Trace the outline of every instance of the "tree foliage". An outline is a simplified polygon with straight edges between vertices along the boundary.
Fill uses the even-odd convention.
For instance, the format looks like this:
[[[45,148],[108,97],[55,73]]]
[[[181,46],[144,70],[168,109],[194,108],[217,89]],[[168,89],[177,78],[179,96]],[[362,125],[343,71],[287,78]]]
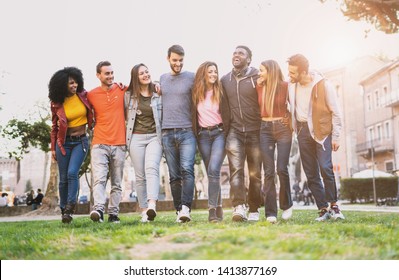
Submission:
[[[0,134],[10,140],[17,140],[19,146],[15,149],[8,150],[9,157],[15,157],[18,161],[22,158],[24,154],[29,152],[29,147],[31,146],[39,148],[44,152],[48,152],[50,149],[50,135],[51,127],[46,123],[47,119],[43,118],[37,121],[32,124],[25,120],[19,120],[14,118],[14,119],[9,120],[5,127],[2,130]]]
[[[351,20],[360,21],[365,21],[375,26],[376,29],[387,34],[399,33],[399,0],[335,0],[340,3],[341,10],[344,16]],[[323,3],[329,0],[318,0]]]

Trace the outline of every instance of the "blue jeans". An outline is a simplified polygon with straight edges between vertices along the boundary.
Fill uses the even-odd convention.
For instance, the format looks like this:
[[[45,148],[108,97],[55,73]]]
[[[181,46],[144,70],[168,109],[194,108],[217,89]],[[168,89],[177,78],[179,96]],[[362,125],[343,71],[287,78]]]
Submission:
[[[260,146],[264,171],[264,182],[265,204],[265,213],[266,217],[272,216],[277,217],[277,200],[275,180],[276,171],[275,162],[275,150],[277,145],[277,174],[279,178],[280,185],[279,198],[279,203],[280,209],[285,210],[289,209],[293,205],[291,195],[290,181],[289,179],[288,166],[292,140],[292,133],[289,127],[284,125],[279,121],[262,121],[260,135]]]
[[[76,204],[79,188],[79,179],[78,174],[81,166],[88,152],[88,141],[87,137],[83,137],[80,141],[71,141],[67,139],[64,144],[64,148],[66,152],[65,156],[61,154],[60,148],[56,144],[56,154],[57,162],[59,170],[59,188],[60,204],[60,208],[65,209],[66,204]]]
[[[162,147],[157,137],[157,133],[151,134],[132,134],[132,138],[129,149],[129,153],[131,158],[135,173],[136,182],[135,186],[137,193],[138,201],[141,208],[148,208],[148,200],[158,200],[160,185],[160,179],[159,175],[160,163],[162,156]]]
[[[328,207],[328,202],[337,202],[337,190],[334,173],[333,174],[332,153],[332,148],[331,133],[324,142],[324,151],[321,144],[317,143],[311,136],[308,126],[306,122],[297,122],[297,135],[301,159],[304,170],[308,181],[308,185],[315,199],[318,209]],[[321,180],[320,173],[323,179],[323,184]],[[324,188],[322,187],[324,182]]]
[[[261,158],[259,146],[260,143],[259,138],[259,130],[248,132],[240,132],[231,127],[226,140],[226,151],[229,162],[230,176],[230,186],[233,197],[232,201],[233,207],[246,203],[246,196],[245,175],[244,171],[245,165],[245,160],[247,160],[249,175],[248,203],[250,212],[256,212],[262,203],[261,194]]]
[[[223,128],[216,128],[211,130],[201,129],[198,133],[198,147],[205,165],[207,171],[208,181],[208,205],[209,209],[215,208],[222,205],[221,195],[220,174],[222,164],[225,157],[225,139],[224,135]]]
[[[196,149],[196,140],[193,132],[191,128],[177,128],[175,129],[166,129],[162,130],[162,139],[164,152],[169,171],[170,183],[174,206],[177,211],[181,210],[183,204],[191,209],[194,191],[194,165]]]
[[[93,181],[93,196],[94,202],[93,209],[95,210],[104,212],[107,198],[106,193],[106,188],[109,172],[111,184],[111,188],[108,206],[108,214],[118,215],[119,211],[119,206],[122,196],[122,189],[121,185],[123,177],[123,172],[126,150],[126,145],[114,145],[96,144],[92,146],[91,155],[91,169]]]

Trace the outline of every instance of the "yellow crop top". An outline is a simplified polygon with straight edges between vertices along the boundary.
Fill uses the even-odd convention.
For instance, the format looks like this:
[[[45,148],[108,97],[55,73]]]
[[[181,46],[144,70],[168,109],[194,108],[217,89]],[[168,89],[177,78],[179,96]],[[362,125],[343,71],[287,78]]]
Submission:
[[[82,125],[87,124],[87,113],[85,105],[83,104],[77,95],[78,94],[74,94],[74,95],[70,97],[66,97],[63,105],[64,107],[65,114],[68,122],[68,127],[77,127]]]

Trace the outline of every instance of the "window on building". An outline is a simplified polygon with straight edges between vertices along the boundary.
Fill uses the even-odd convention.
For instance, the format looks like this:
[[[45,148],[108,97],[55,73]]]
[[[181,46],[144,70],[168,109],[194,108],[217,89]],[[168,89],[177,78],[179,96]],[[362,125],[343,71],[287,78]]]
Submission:
[[[384,85],[383,90],[381,98],[381,105],[384,106],[385,106],[386,103],[390,101],[390,97],[388,95],[388,89],[386,85],[385,87]]]
[[[336,93],[339,99],[340,95],[340,90],[339,92],[340,86],[338,85],[335,86]]]
[[[391,137],[391,133],[390,124],[391,123],[387,122],[385,124],[385,135],[387,139],[390,139]]]
[[[371,100],[371,95],[367,95],[367,102],[366,100],[367,104],[366,103],[368,111],[372,110],[371,109],[371,103],[372,105]]]
[[[380,107],[380,97],[379,92],[377,89],[375,92],[375,105],[376,107]]]
[[[381,125],[378,125],[377,128],[377,140],[381,140],[382,138],[382,129]]]
[[[374,128],[369,128],[368,140],[370,141],[374,140]]]
[[[394,165],[393,161],[386,161],[385,164],[385,168],[386,172],[391,173],[394,171]]]

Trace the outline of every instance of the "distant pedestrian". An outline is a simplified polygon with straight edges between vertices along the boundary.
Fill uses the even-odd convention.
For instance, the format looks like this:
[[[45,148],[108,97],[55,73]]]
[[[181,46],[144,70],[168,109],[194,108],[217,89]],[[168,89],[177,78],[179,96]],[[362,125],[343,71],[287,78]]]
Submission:
[[[38,191],[38,192],[37,196],[33,199],[32,204],[32,210],[36,210],[42,203],[42,202],[44,195],[42,193],[41,189],[36,190]]]
[[[34,198],[34,194],[35,196],[34,190],[31,190],[27,195],[26,203],[28,206],[32,205],[33,200]]]
[[[7,200],[8,194],[6,193],[2,193],[1,197],[0,198],[0,207],[7,207],[8,205],[8,198]]]

